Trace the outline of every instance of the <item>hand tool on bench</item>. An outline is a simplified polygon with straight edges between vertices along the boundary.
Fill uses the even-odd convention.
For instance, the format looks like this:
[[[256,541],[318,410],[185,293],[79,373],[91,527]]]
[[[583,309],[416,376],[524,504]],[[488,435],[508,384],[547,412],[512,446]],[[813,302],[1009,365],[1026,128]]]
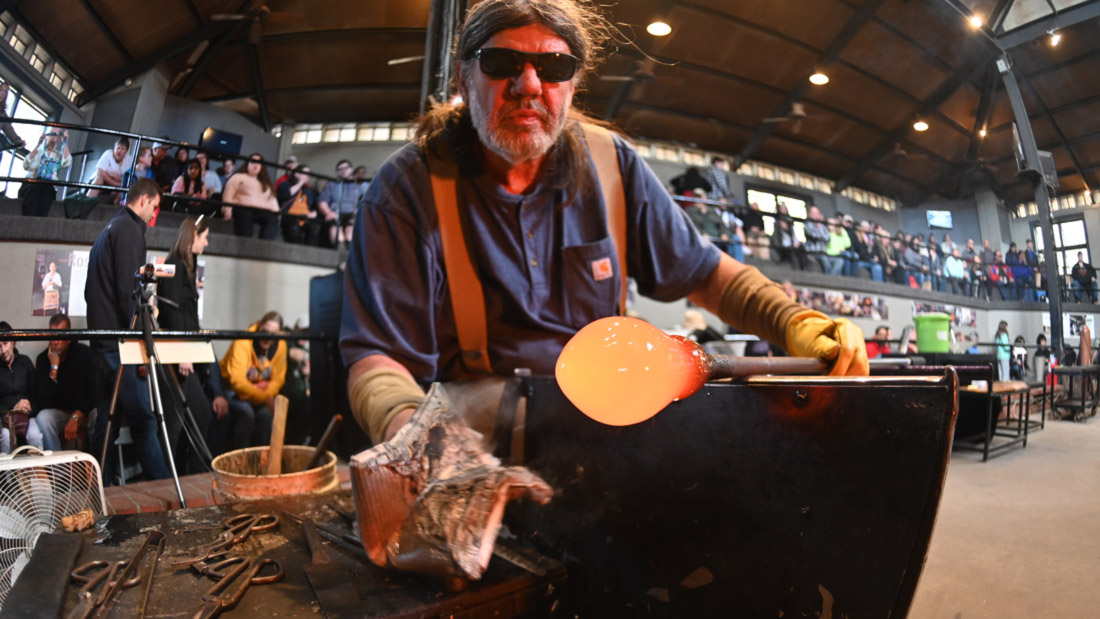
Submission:
[[[140,581],[140,576],[136,576],[147,555],[164,544],[166,536],[162,531],[153,529],[149,532],[144,542],[138,548],[128,561],[116,579],[109,579],[108,588],[104,593],[102,601],[98,605],[98,609],[93,616],[97,619],[101,619],[108,616],[117,602],[123,588],[131,585],[125,583]]]
[[[333,561],[324,547],[324,543],[312,519],[306,518],[302,522],[303,532],[311,554],[311,562],[304,566],[305,573],[327,619],[343,619],[363,616],[363,605],[351,580],[349,571]]]
[[[126,580],[120,580],[119,575],[127,567],[127,561],[110,562],[101,560],[97,560],[80,565],[73,569],[70,575],[72,580],[82,584],[78,594],[78,603],[68,615],[69,619],[86,619],[91,616],[99,609],[106,599],[108,594],[116,583],[120,584],[122,588],[130,588],[140,583],[140,576],[136,576]]]
[[[303,469],[304,470],[309,470],[319,465],[322,457],[323,457],[335,435],[335,432],[342,422],[343,417],[339,414],[334,414],[322,436],[313,454]]]
[[[245,540],[254,532],[258,533],[270,530],[279,524],[279,516],[272,514],[240,514],[225,520],[224,529],[214,541],[197,547],[192,555],[172,562],[168,565],[175,570],[182,569],[202,563],[209,563],[213,560],[223,557],[232,546]]]
[[[219,562],[208,571],[208,575],[219,580],[202,597],[203,604],[199,611],[194,615],[194,619],[211,619],[236,606],[244,596],[250,586],[268,584],[280,581],[285,577],[285,572],[279,562],[270,558],[254,559],[242,557],[233,557]],[[274,569],[267,575],[260,575],[261,571],[268,565],[273,565]],[[233,566],[227,571],[222,571],[229,566]]]

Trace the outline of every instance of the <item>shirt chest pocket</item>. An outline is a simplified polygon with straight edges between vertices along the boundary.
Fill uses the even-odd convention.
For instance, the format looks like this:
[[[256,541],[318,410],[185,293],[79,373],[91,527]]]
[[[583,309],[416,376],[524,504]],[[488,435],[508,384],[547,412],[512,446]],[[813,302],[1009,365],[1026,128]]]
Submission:
[[[599,241],[562,248],[562,284],[564,292],[565,316],[568,324],[578,329],[597,319],[618,314],[618,306],[622,288],[620,272],[613,239],[608,237]]]

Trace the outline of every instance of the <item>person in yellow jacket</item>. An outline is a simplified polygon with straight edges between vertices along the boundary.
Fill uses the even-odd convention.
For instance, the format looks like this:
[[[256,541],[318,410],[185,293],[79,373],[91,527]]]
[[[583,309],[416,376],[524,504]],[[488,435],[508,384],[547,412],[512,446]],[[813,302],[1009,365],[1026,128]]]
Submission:
[[[234,340],[220,362],[220,368],[230,407],[231,427],[230,443],[233,449],[269,444],[275,398],[285,383],[287,364],[286,341],[270,339]],[[251,325],[248,330],[279,334],[283,329],[283,319],[278,312],[272,311],[267,313],[257,322]]]

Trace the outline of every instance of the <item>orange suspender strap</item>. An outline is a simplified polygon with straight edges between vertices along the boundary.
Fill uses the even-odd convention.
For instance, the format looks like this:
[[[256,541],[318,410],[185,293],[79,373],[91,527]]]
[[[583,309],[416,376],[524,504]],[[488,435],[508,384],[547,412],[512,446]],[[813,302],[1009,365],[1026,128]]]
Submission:
[[[442,159],[429,155],[432,191],[438,217],[445,269],[447,276],[463,363],[468,371],[478,373],[492,373],[487,348],[487,324],[483,289],[474,267],[466,244],[458,205],[457,166],[452,159]],[[620,314],[625,316],[627,288],[626,259],[626,201],[616,150],[610,130],[584,123],[583,128],[596,169],[607,212],[609,231],[615,245],[620,271],[621,290],[620,301]]]
[[[487,348],[487,327],[485,303],[482,285],[473,265],[465,240],[460,212],[458,207],[457,166],[452,159],[440,159],[429,155],[429,165],[433,195],[439,224],[445,269],[456,323],[456,328],[464,366],[469,372],[492,374]]]
[[[606,209],[609,232],[615,246],[620,273],[621,292],[619,306],[620,315],[626,316],[627,282],[626,242],[627,236],[626,201],[621,172],[618,161],[618,156],[611,132],[605,128],[584,122],[583,127],[589,151],[594,162]]]

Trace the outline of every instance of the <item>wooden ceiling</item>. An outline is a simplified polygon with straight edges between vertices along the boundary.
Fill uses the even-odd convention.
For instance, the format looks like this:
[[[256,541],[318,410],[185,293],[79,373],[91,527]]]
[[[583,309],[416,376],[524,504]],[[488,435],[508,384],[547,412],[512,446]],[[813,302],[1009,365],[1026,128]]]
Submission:
[[[852,184],[913,205],[933,196],[968,197],[979,187],[992,187],[1008,205],[1033,199],[1029,185],[1016,179],[1009,103],[994,61],[1002,54],[993,38],[1016,37],[1009,51],[1040,149],[1052,152],[1064,194],[1100,186],[1100,29],[1093,0],[628,0],[606,9],[636,45],[620,45],[589,80],[578,102],[595,116],[612,118],[632,136],[671,141],[809,172],[836,181],[839,189]],[[85,85],[84,103],[163,62],[174,76],[171,93],[231,107],[265,125],[289,118],[299,122],[409,120],[419,109],[422,62],[388,65],[387,60],[424,54],[430,0],[233,0],[9,0],[3,4],[49,46]],[[1056,48],[1030,21],[1062,18],[1062,41]],[[659,15],[674,28],[670,36],[658,38],[645,33],[645,25]],[[763,118],[787,116],[795,102],[808,114],[804,122],[763,123]],[[973,12],[987,20],[982,33],[969,26],[961,14]],[[812,86],[806,78],[817,69],[830,76],[828,85]],[[911,129],[918,117],[931,126],[925,133]]]

